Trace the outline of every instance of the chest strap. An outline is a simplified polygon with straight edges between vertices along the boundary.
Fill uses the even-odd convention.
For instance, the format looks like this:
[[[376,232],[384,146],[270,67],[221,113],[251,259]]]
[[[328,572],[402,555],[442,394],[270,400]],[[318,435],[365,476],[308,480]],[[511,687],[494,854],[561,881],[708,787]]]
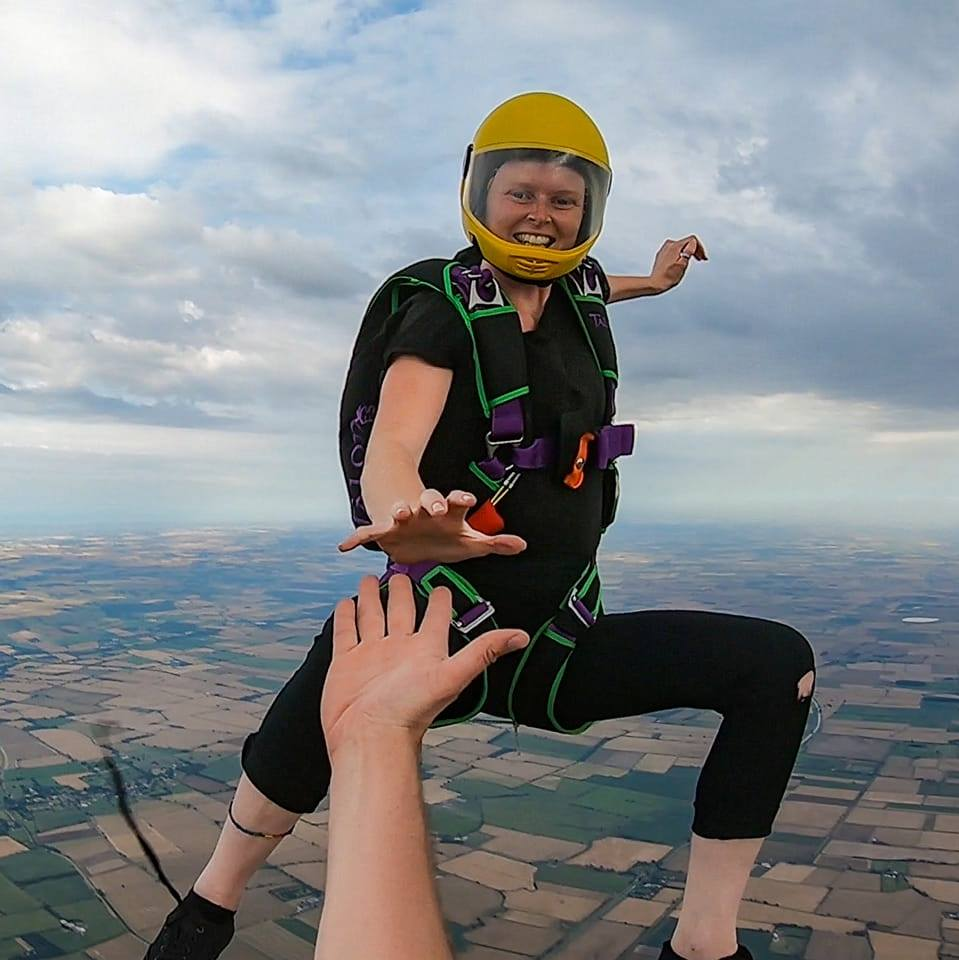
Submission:
[[[547,468],[553,465],[556,459],[556,442],[550,438],[540,438],[525,446],[505,445],[501,447],[493,445],[488,459],[477,464],[489,478],[497,482],[501,480],[510,466],[521,471]],[[610,424],[595,430],[594,460],[596,468],[604,470],[618,457],[632,454],[635,441],[635,428],[633,424]]]

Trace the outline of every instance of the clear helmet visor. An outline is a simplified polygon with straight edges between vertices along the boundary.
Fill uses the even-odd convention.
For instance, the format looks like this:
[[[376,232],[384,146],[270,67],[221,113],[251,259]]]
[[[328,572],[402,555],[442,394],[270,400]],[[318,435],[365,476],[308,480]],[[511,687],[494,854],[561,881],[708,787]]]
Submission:
[[[610,181],[610,172],[598,164],[573,154],[552,150],[525,147],[487,151],[470,156],[464,186],[464,202],[469,213],[492,233],[508,242],[559,250],[575,248],[588,241],[594,241],[601,230]]]

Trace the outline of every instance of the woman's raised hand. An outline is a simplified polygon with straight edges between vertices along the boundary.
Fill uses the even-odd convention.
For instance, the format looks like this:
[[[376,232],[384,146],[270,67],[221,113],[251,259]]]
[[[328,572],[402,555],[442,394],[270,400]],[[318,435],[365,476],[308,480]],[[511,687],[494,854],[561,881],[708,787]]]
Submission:
[[[654,260],[651,276],[661,284],[663,291],[670,289],[678,284],[684,278],[690,259],[704,261],[708,259],[704,246],[697,236],[690,235],[678,240],[667,239],[658,251]]]
[[[392,507],[390,520],[361,527],[339,544],[338,550],[345,552],[374,540],[396,563],[413,563],[425,561],[456,562],[489,554],[512,555],[526,549],[526,542],[518,536],[503,534],[490,536],[473,529],[465,517],[477,500],[471,493],[454,489],[446,498],[435,489],[424,489],[417,504],[398,502]]]

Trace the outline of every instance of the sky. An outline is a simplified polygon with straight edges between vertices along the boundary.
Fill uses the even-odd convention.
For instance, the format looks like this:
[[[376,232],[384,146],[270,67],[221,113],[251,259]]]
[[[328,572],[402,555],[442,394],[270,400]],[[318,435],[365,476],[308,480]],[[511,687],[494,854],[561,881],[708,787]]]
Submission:
[[[614,173],[605,226],[593,253],[610,273],[648,274],[662,240],[696,233],[710,252],[672,292],[611,307],[622,377],[618,419],[637,423],[636,455],[622,462],[622,517],[642,522],[775,522],[933,529],[959,526],[959,361],[957,224],[959,220],[959,15],[953,2],[757,2],[653,5],[624,0],[528,0],[515,4],[454,0],[4,0],[0,16],[0,530],[37,531],[258,523],[349,525],[336,448],[337,405],[352,341],[368,299],[385,276],[419,258],[450,255],[463,245],[457,195],[463,152],[480,121],[497,103],[521,91],[551,89],[589,110],[607,139]]]

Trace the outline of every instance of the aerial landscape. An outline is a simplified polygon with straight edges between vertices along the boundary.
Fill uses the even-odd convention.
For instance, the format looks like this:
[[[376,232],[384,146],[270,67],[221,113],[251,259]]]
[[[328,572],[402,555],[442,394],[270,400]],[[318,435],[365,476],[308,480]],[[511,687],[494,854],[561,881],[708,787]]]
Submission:
[[[360,571],[378,571],[377,556],[337,556],[331,532],[249,529],[7,539],[0,556],[0,957],[138,959],[173,903],[118,813],[116,793],[102,758],[105,743],[123,772],[137,817],[175,887],[185,893],[213,847],[239,770],[239,748],[287,677],[295,670],[336,599],[353,592]],[[619,529],[601,553],[607,610],[678,607],[748,613],[789,622],[807,635],[818,653],[818,686],[804,745],[773,833],[763,846],[738,919],[742,940],[759,958],[795,957],[810,960],[924,960],[959,957],[959,598],[959,542],[954,538],[644,526]],[[654,958],[675,923],[687,860],[694,785],[720,718],[690,709],[596,724],[580,737],[543,732],[488,717],[428,732],[422,766],[443,908],[458,956],[473,960]],[[309,958],[323,901],[328,814],[325,802],[284,841],[256,877],[238,915],[238,936],[224,955],[229,960]]]

